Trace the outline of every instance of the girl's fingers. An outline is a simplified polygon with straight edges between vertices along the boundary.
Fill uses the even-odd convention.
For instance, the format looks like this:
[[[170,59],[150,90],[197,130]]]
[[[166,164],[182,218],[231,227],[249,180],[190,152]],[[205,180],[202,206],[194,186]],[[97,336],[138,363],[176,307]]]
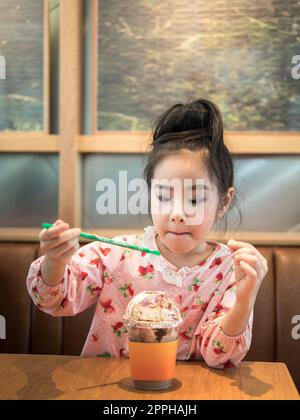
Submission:
[[[232,255],[235,256],[240,254],[244,254],[257,255],[255,249],[256,248],[246,247],[245,248],[241,248],[237,250],[234,251]]]
[[[252,278],[255,279],[257,279],[257,273],[255,269],[249,264],[244,261],[242,261],[241,260],[240,265],[244,272]]]
[[[247,248],[249,247],[254,248],[254,246],[248,243],[244,242],[235,241],[234,239],[230,239],[227,243],[228,246],[232,249],[238,249],[244,247],[244,248],[247,247]]]
[[[58,219],[54,224],[54,226],[64,223],[61,219]]]
[[[69,229],[69,225],[65,223],[64,223],[52,227],[48,229],[44,229],[40,232],[39,239],[42,241],[48,241],[56,238],[59,234],[68,229]]]
[[[48,229],[42,229],[39,234],[39,240],[42,241],[47,230]]]
[[[253,268],[256,272],[260,271],[260,269],[257,262],[257,258],[255,256],[251,255],[244,255],[243,254],[236,256],[234,259],[235,264],[238,266],[242,267],[242,264],[240,263],[244,262],[248,264],[253,267]]]
[[[261,263],[262,264],[267,268],[267,261],[265,257],[254,247],[244,247],[246,248],[241,248],[234,251],[232,255],[233,255],[234,258],[236,255],[245,254],[254,255]]]
[[[65,223],[59,219],[53,225],[53,227],[48,229],[42,229],[39,235],[39,238],[42,242],[42,240],[47,240],[48,236],[49,238],[49,233],[46,233],[51,229],[50,234],[51,237],[51,232],[56,231],[53,229],[54,227]]]
[[[230,239],[227,243],[228,246],[233,253],[233,255],[240,253],[248,253],[252,254],[258,252],[255,247],[251,244],[243,242],[239,242],[232,239]]]
[[[247,256],[250,256],[250,261],[255,261],[258,267],[260,267],[265,274],[268,270],[268,264],[266,258],[264,258],[256,249],[254,253],[252,252],[246,252],[246,248],[244,254],[242,249],[233,254],[233,259],[236,261],[243,260],[247,254]]]
[[[240,254],[234,257],[234,259],[235,263],[240,265],[242,267],[241,262],[245,262],[252,266],[255,270],[258,276],[263,278],[266,273],[267,273],[268,269],[267,265],[255,256],[254,255],[244,254]]]
[[[49,245],[49,246],[53,247],[57,246],[74,238],[78,238],[80,234],[81,230],[78,228],[74,228],[70,229],[67,229],[69,230],[63,232],[56,238],[50,241],[47,241]]]
[[[249,254],[238,254],[233,257],[234,259],[234,261],[245,261],[252,264],[257,264],[258,262],[258,260],[256,256]]]
[[[75,238],[65,242],[58,246],[47,251],[47,252],[51,258],[57,258],[59,257],[70,249],[71,249],[77,245],[79,239]]]
[[[41,244],[42,251],[43,250],[50,250],[60,246],[61,244],[65,243],[74,239],[78,240],[81,230],[78,228],[72,228],[74,229],[69,229],[66,231],[62,232],[59,236],[52,240],[44,241]]]

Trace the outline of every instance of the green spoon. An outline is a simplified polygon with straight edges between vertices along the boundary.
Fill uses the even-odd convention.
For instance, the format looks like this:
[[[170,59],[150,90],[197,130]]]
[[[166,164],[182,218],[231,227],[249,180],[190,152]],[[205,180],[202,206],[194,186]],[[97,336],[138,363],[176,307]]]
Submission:
[[[124,242],[115,241],[115,240],[103,237],[98,236],[98,235],[81,232],[79,236],[88,239],[102,242],[123,247],[132,249],[143,252],[149,253],[160,256],[160,251],[156,250],[152,250],[134,245],[128,244]],[[48,229],[54,226],[53,224],[47,223],[42,223],[42,228]]]

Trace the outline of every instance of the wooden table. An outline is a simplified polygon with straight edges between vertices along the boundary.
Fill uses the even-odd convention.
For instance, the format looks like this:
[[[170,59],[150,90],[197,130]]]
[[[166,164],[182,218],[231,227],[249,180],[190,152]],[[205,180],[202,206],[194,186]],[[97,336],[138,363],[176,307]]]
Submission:
[[[135,390],[130,380],[129,363],[127,359],[118,360],[101,358],[85,358],[66,356],[11,355],[1,354],[0,359],[0,399],[83,399],[112,400],[116,399],[125,400],[168,400],[235,399],[290,399],[299,400],[299,395],[285,364],[281,363],[244,362],[237,368],[224,370],[208,369],[203,363],[191,362],[181,362],[177,364],[175,380],[171,389],[167,391],[146,392]]]

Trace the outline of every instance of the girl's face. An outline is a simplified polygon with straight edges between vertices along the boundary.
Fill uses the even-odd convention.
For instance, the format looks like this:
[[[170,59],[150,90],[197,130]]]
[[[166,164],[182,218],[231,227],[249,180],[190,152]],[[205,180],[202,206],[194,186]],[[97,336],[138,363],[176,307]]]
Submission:
[[[156,167],[153,175],[154,180],[151,191],[151,200],[152,216],[153,223],[158,233],[159,240],[163,246],[173,253],[182,254],[194,252],[197,253],[203,242],[212,228],[217,218],[222,216],[224,212],[219,212],[219,198],[216,186],[211,182],[207,170],[200,153],[193,153],[188,151],[184,151],[177,154],[164,158]],[[234,190],[232,187],[228,193],[228,201],[224,211],[228,207],[233,196]],[[176,179],[176,187],[171,183]],[[157,211],[159,205],[163,206]]]

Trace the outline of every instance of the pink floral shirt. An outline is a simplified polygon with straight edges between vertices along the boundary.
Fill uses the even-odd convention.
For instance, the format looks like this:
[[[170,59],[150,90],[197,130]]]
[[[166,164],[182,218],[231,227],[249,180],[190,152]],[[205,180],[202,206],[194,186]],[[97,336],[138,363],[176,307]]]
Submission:
[[[177,356],[178,360],[204,360],[211,367],[223,368],[238,364],[243,358],[250,347],[253,312],[251,314],[245,331],[238,336],[233,337],[225,335],[220,326],[222,319],[235,302],[235,280],[233,259],[228,246],[217,242],[211,241],[207,243],[214,247],[214,251],[209,257],[192,267],[185,266],[179,269],[163,257],[111,245],[107,246],[100,242],[92,242],[80,248],[72,258],[71,264],[66,266],[64,277],[57,287],[49,287],[43,281],[40,270],[43,256],[32,263],[27,278],[27,288],[34,303],[43,311],[56,317],[75,315],[97,302],[94,317],[81,356],[127,357],[128,353],[128,333],[123,318],[127,304],[134,295],[145,290],[163,290],[179,304],[184,323],[180,325]],[[149,226],[144,229],[144,233],[115,237],[115,239],[157,250],[156,231],[154,226]]]

